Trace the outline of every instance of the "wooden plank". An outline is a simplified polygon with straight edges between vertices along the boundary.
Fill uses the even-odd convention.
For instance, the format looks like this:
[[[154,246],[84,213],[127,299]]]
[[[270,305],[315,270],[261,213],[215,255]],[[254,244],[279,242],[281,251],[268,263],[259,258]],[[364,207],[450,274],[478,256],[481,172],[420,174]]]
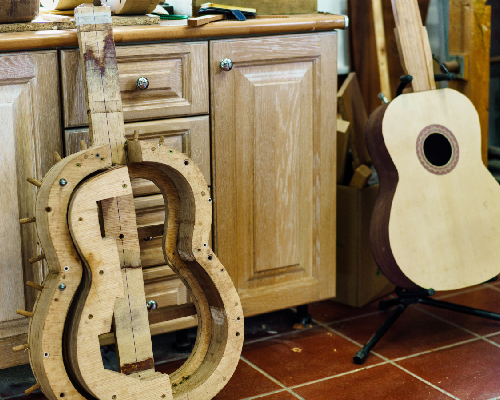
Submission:
[[[349,184],[349,186],[354,187],[358,189],[361,189],[368,185],[368,180],[369,180],[372,174],[372,172],[370,168],[365,165],[360,165],[354,172],[354,174]]]
[[[345,166],[350,134],[350,123],[341,119],[337,118],[337,183],[341,183],[344,178]]]
[[[450,0],[449,41],[449,47],[450,55],[460,55],[468,57],[469,61],[466,66],[468,68],[466,80],[457,80],[449,83],[449,87],[457,90],[469,97],[478,112],[480,120],[482,137],[481,150],[483,162],[487,163],[488,132],[489,116],[490,49],[491,45],[491,6],[487,6],[485,0],[470,2],[462,0]]]
[[[179,318],[195,315],[197,314],[196,308],[193,303],[185,303],[187,304],[176,305],[159,308],[155,310],[150,311],[148,314],[149,323],[153,324],[161,322],[168,321]]]
[[[388,101],[391,101],[392,95],[389,78],[389,68],[388,64],[386,47],[383,12],[382,0],[372,0],[372,5],[374,26],[376,47],[381,92],[385,95]]]
[[[356,73],[352,72],[348,76],[342,85],[337,94],[338,107],[339,113],[343,120],[348,121],[351,125],[352,149],[356,168],[361,164],[371,164],[371,159],[366,148],[364,132],[365,126],[368,119],[360,89],[358,82]]]
[[[118,70],[110,15],[106,15],[104,10],[93,7],[80,7],[75,10],[75,14],[80,52],[84,73],[84,82],[89,120],[91,143],[96,146],[110,145],[113,163],[126,164],[126,153],[124,147],[125,141],[121,94],[118,82]]]
[[[374,19],[371,1],[348,0],[348,11],[350,26],[348,30],[350,42],[350,58],[351,70],[356,72],[367,114],[370,115],[381,103],[377,96],[381,92],[380,79],[373,79],[373,76],[379,74],[378,68],[377,49],[375,36]],[[400,76],[404,74],[400,61],[394,32],[395,26],[391,0],[382,0],[382,6],[389,77],[392,98],[394,98],[397,87],[400,81]],[[418,0],[422,21],[426,19],[429,0]]]
[[[196,27],[205,25],[211,22],[222,20],[226,19],[226,16],[223,14],[214,14],[210,15],[206,15],[199,17],[192,18],[188,18],[188,26],[191,27]]]
[[[412,75],[413,78],[412,85],[414,92],[436,89],[434,78],[432,63],[432,54],[430,54],[430,46],[426,30],[423,28],[421,16],[416,0],[392,0],[393,10],[397,31],[396,36],[399,44],[401,61],[406,73]]]
[[[278,14],[306,14],[317,13],[317,0],[283,0],[279,1],[269,0],[245,0],[242,4],[241,0],[225,0],[219,2],[227,6],[237,6],[241,7],[242,5],[246,8],[252,8],[256,9],[257,14],[267,14],[271,15]],[[207,0],[195,0],[193,3],[193,15],[195,15],[202,4],[207,3]],[[215,3],[220,3],[216,1]]]

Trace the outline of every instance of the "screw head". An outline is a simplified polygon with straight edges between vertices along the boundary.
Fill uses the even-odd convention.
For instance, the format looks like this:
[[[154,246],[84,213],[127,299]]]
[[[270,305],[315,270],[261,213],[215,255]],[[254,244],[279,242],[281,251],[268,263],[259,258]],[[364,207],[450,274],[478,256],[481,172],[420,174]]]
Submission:
[[[66,186],[67,184],[67,180],[63,178],[61,178],[59,182],[60,186]]]
[[[145,77],[139,77],[136,83],[137,87],[141,90],[146,90],[149,86],[149,82],[147,78]]]
[[[60,283],[58,286],[59,290],[61,291],[65,290],[66,286],[64,283]]]
[[[158,306],[156,301],[152,300],[148,300],[146,303],[146,304],[148,311],[152,310],[157,309],[157,305]]]

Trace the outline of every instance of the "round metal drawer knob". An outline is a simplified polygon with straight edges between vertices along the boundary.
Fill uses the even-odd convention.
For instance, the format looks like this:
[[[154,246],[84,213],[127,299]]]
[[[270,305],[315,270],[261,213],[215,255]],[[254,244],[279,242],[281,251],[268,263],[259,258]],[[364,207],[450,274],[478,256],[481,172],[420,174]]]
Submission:
[[[232,69],[233,65],[232,60],[228,58],[224,58],[220,63],[220,68],[225,71],[229,71]]]
[[[141,90],[146,90],[149,86],[149,82],[147,78],[145,77],[140,77],[137,81],[136,86]]]
[[[150,300],[146,302],[147,307],[148,311],[157,309],[158,306],[156,301],[152,300]]]

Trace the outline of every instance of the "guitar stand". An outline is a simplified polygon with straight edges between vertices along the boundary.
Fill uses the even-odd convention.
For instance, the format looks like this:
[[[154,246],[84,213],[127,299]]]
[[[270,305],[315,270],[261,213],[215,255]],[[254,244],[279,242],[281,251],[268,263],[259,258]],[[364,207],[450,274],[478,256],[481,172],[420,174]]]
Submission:
[[[360,365],[364,363],[369,353],[377,343],[384,335],[409,305],[418,303],[472,315],[497,321],[500,321],[500,314],[451,303],[430,298],[435,293],[434,289],[427,289],[407,290],[396,286],[396,291],[397,298],[379,301],[379,310],[385,310],[393,306],[397,306],[390,315],[362,349],[359,350],[353,358],[354,363]],[[496,280],[496,277],[490,281]]]

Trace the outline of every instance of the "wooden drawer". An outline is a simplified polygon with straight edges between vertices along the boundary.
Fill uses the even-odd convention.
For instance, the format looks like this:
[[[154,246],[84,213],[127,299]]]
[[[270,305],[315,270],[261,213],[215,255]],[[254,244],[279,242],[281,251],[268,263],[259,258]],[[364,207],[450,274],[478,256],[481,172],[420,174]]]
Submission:
[[[171,305],[182,304],[188,302],[189,296],[188,291],[184,285],[174,272],[166,265],[162,265],[153,268],[145,269],[143,273],[144,275],[146,300],[152,300],[156,301],[159,307],[163,307]]]
[[[158,143],[160,136],[164,136],[166,145],[184,153],[188,156],[196,163],[203,173],[208,185],[211,185],[210,158],[210,149],[209,116],[201,116],[199,117],[179,118],[166,120],[148,121],[129,123],[125,124],[125,134],[128,139],[132,139],[135,130],[139,130],[139,140],[143,140]],[[89,133],[87,127],[68,129],[65,130],[65,150],[66,156],[74,153],[80,150],[80,141],[85,140],[90,147]],[[160,192],[155,185],[147,181],[141,180],[136,180],[132,182],[134,192],[134,196],[141,196]]]
[[[168,117],[199,114],[208,114],[208,44],[204,43],[189,43],[123,46],[116,46],[116,52],[123,106],[124,121],[154,119]],[[65,127],[71,127],[88,125],[84,89],[79,50],[61,50],[61,72],[64,120]],[[135,85],[139,77],[147,77],[150,86],[145,90],[141,90]]]

